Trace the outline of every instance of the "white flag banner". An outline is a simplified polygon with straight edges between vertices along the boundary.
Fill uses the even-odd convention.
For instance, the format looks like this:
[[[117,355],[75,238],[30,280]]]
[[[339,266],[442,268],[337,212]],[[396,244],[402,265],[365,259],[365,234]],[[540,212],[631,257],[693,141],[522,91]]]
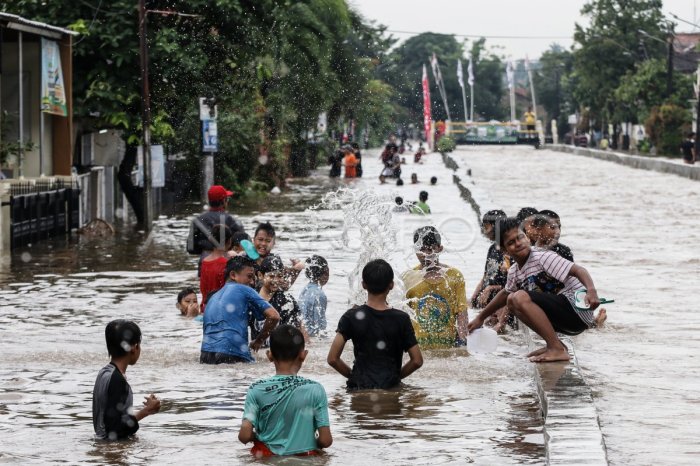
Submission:
[[[458,59],[457,72],[458,81],[460,86],[460,87],[464,88],[463,71],[461,60],[462,59]]]
[[[431,59],[430,57],[430,62],[433,75],[436,80],[437,80],[438,75],[437,58],[435,53],[433,53]]]
[[[469,60],[468,71],[468,83],[471,87],[472,86],[474,85],[474,81],[473,64],[471,56],[470,56]]]
[[[506,69],[508,84],[509,89],[512,89],[514,85],[514,70],[512,61],[508,61]]]

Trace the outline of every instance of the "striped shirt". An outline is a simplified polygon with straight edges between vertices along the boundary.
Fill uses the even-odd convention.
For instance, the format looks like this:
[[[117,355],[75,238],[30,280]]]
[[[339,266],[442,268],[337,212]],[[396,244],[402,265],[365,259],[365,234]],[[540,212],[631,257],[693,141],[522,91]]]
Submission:
[[[529,256],[522,269],[516,262],[509,268],[505,290],[510,293],[520,290],[564,295],[582,320],[590,327],[593,325],[594,319],[593,311],[576,308],[574,304],[574,292],[585,288],[577,278],[569,274],[574,263],[560,256],[554,252],[533,247]]]

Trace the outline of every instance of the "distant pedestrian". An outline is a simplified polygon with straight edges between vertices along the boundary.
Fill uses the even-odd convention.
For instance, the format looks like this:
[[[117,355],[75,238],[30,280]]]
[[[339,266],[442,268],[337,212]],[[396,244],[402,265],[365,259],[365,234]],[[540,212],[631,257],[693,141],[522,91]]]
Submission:
[[[681,145],[681,150],[683,155],[683,159],[686,164],[694,164],[697,157],[697,155],[694,148],[695,144],[695,133],[691,131]]]

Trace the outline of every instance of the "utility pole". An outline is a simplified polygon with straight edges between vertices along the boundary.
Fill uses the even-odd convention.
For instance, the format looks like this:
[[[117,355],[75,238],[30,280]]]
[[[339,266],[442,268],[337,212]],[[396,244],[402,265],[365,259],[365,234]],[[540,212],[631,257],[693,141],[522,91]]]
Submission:
[[[668,46],[667,69],[667,97],[671,96],[673,92],[673,63],[674,49],[673,45],[674,41],[673,24],[671,27],[669,34]]]
[[[145,2],[147,0],[139,0],[139,28],[140,50],[141,79],[142,87],[142,124],[143,132],[142,136],[143,176],[143,195],[142,199],[143,207],[143,226],[146,230],[150,230],[152,226],[153,216],[153,212],[151,182],[151,142],[150,125],[151,121],[150,98],[148,71],[147,21],[147,12]]]
[[[700,135],[700,63],[697,70],[696,85],[696,118],[695,122],[696,126],[695,131],[695,150],[696,158],[700,151],[700,137],[697,136]]]

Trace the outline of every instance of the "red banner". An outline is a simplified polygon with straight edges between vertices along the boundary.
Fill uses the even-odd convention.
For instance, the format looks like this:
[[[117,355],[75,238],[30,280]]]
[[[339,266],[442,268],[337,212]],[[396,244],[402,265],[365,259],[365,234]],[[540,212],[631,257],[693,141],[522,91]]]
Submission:
[[[425,64],[423,66],[422,84],[423,92],[423,96],[424,110],[423,114],[424,118],[424,125],[425,137],[426,141],[430,141],[431,131],[431,104],[429,86],[428,78]]]

